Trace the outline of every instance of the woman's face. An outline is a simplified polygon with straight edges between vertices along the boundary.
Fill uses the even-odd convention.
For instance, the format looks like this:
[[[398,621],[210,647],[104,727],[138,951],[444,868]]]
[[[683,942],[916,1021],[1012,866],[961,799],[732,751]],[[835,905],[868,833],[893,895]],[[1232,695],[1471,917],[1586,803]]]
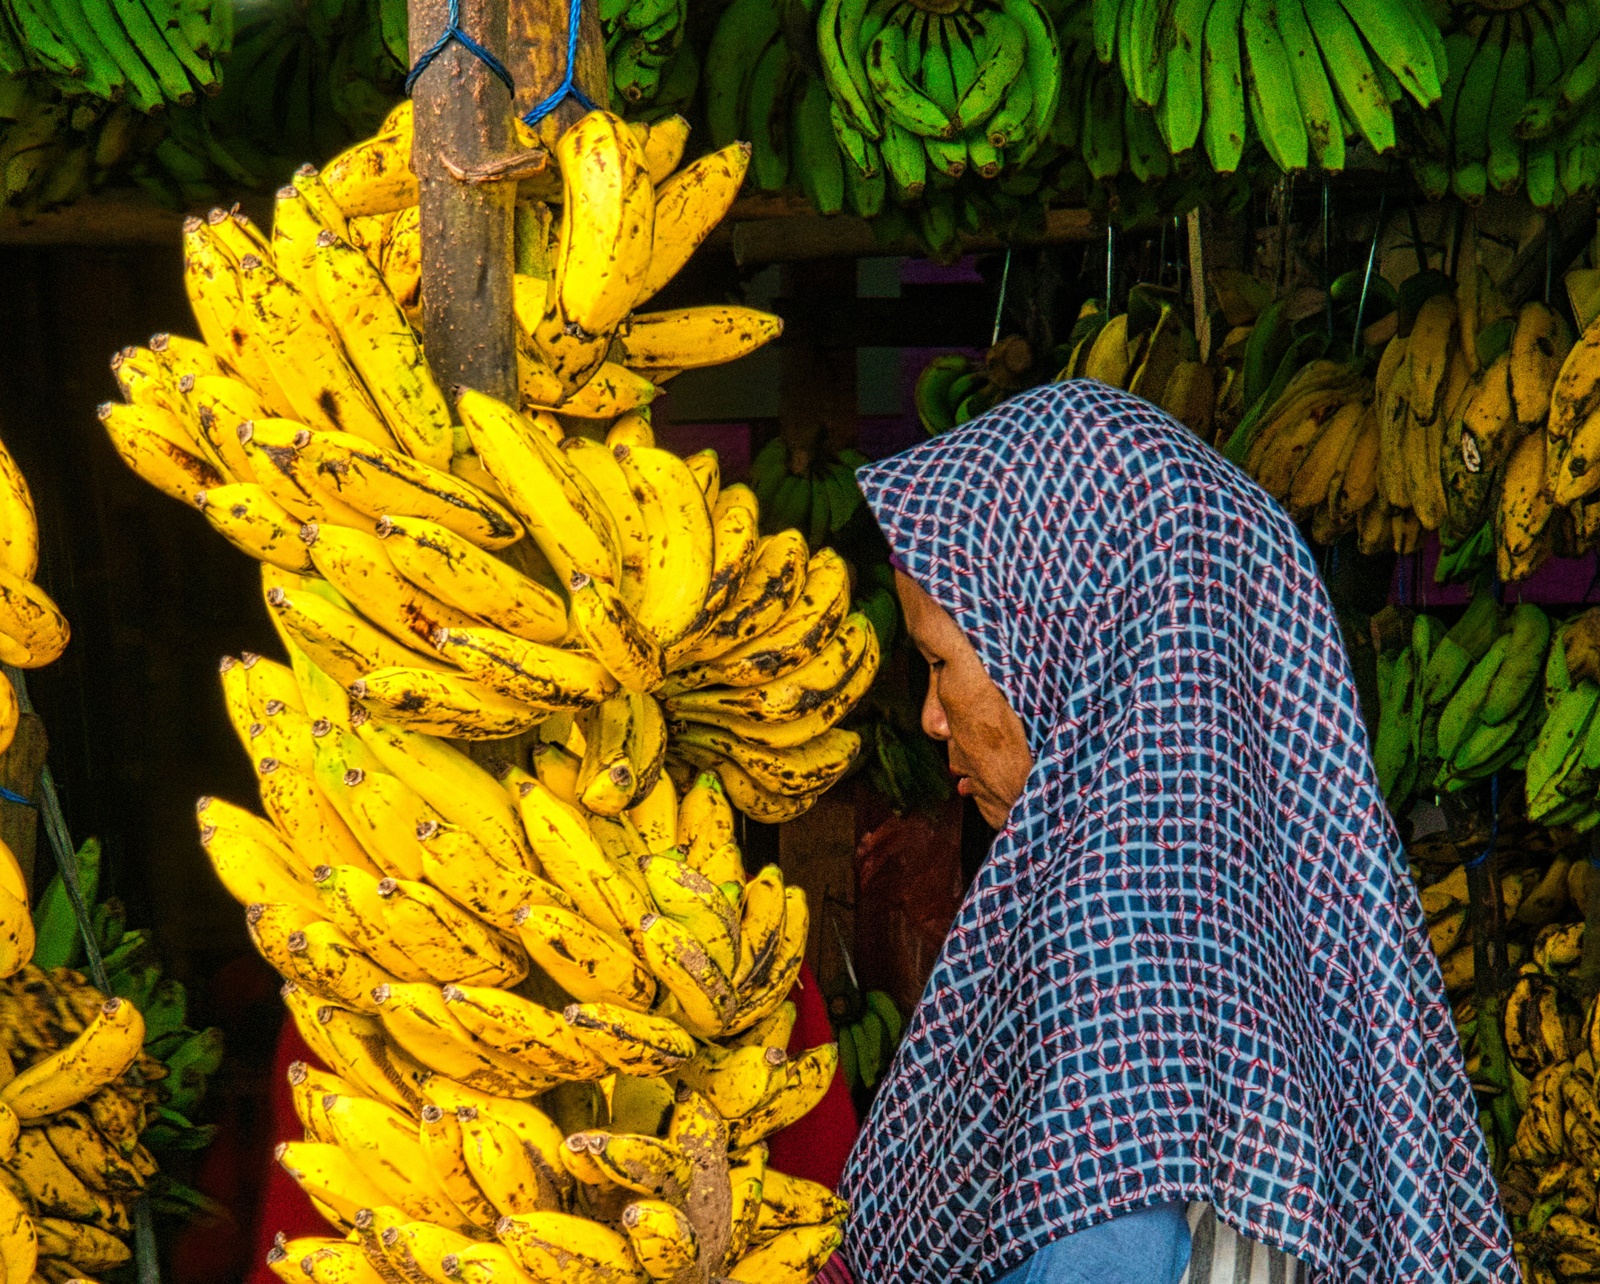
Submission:
[[[971,643],[954,619],[909,577],[896,571],[896,584],[909,635],[930,667],[930,682],[920,721],[927,735],[948,744],[950,769],[957,778],[957,792],[973,798],[986,823],[1001,830],[1034,765],[1021,721],[997,685],[990,679]]]

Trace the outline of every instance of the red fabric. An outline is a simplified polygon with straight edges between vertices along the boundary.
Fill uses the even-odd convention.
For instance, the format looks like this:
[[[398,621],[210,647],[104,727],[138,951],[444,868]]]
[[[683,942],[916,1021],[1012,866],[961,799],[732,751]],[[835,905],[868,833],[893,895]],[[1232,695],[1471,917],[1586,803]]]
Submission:
[[[264,1262],[276,1233],[281,1232],[288,1238],[306,1235],[330,1235],[336,1233],[316,1211],[300,1188],[275,1161],[269,1165],[261,1189],[259,1213],[255,1226],[255,1246],[245,1284],[279,1284],[276,1276]],[[294,1109],[286,1070],[296,1059],[319,1065],[291,1019],[283,1022],[271,1072],[270,1107],[274,1148],[280,1142],[303,1139],[303,1130]]]
[[[860,1126],[843,1074],[837,1074],[820,1104],[800,1121],[770,1138],[770,1164],[788,1175],[806,1178],[836,1189]],[[820,1044],[834,1041],[835,1036],[828,1017],[826,1005],[810,969],[806,964],[791,996],[799,1012],[788,1050],[792,1056]]]
[[[837,1074],[822,1102],[803,1119],[769,1139],[771,1164],[785,1173],[836,1188],[860,1125],[843,1076]],[[278,1231],[289,1237],[333,1234],[292,1179],[275,1162],[270,1164],[262,1188],[250,1271],[245,1284],[279,1284],[264,1261]],[[295,1113],[287,1078],[288,1065],[297,1059],[317,1063],[291,1020],[284,1020],[271,1073],[271,1113],[274,1143],[301,1139],[303,1131]],[[788,1050],[792,1056],[834,1039],[824,1001],[808,965],[804,966],[791,997],[799,1010]],[[240,1206],[241,1221],[248,1210]]]

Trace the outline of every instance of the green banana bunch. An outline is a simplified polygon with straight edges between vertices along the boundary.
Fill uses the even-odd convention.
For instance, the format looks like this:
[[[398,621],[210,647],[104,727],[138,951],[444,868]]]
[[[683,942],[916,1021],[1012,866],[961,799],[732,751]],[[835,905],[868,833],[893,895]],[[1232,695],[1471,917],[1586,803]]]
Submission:
[[[136,111],[148,114],[175,105],[191,105],[198,95],[216,93],[220,79],[218,62],[232,46],[233,0],[13,0],[0,0],[0,73],[38,75],[66,99],[87,97],[107,102],[124,100]]]
[[[1491,189],[1509,194],[1522,190],[1537,208],[1556,208],[1571,196],[1591,191],[1600,180],[1600,118],[1593,109],[1600,86],[1600,11],[1588,0],[1567,4],[1538,0],[1502,11],[1496,6],[1465,5],[1453,11],[1454,26],[1443,35],[1449,73],[1437,109],[1419,116],[1410,149],[1413,172],[1430,200],[1450,192],[1475,204]]]
[[[1400,814],[1414,789],[1420,769],[1420,736],[1423,705],[1417,687],[1417,659],[1412,645],[1406,645],[1396,653],[1379,654],[1378,661],[1379,724],[1373,739],[1373,755],[1380,789],[1393,813]]]
[[[869,773],[874,789],[889,800],[896,813],[901,815],[938,806],[951,798],[949,776],[938,751],[929,740],[918,732],[904,734],[888,719],[876,719],[861,731],[870,748]]]
[[[1461,682],[1440,714],[1436,735],[1437,754],[1444,764],[1433,782],[1437,788],[1452,791],[1489,776],[1504,766],[1516,766],[1545,722],[1546,711],[1541,678],[1545,670],[1551,634],[1550,620],[1538,606],[1522,603],[1509,614],[1503,630]]]
[[[862,497],[853,477],[856,469],[868,462],[859,452],[848,448],[833,456],[794,450],[781,438],[775,438],[758,452],[751,466],[751,485],[760,504],[761,530],[765,535],[794,527],[807,535],[809,547],[814,550],[834,541],[861,509]]]
[[[605,38],[607,65],[610,73],[613,110],[631,114],[654,103],[678,62],[678,55],[683,46],[687,13],[686,0],[604,0],[598,12]]]
[[[871,1090],[889,1067],[903,1032],[904,1020],[890,995],[880,989],[865,992],[861,1000],[861,1013],[855,1021],[840,1026],[837,1031],[840,1053],[840,1068],[848,1087],[853,1091],[859,1087]]]
[[[1164,7],[1153,0],[1093,0],[1093,41],[1100,62],[1116,71],[1131,103],[1120,118],[1126,132],[1154,133],[1171,155],[1181,155],[1200,143],[1217,173],[1237,171],[1250,138],[1258,139],[1276,165],[1286,173],[1314,164],[1331,173],[1345,168],[1347,136],[1357,134],[1378,154],[1396,146],[1394,105],[1407,95],[1425,108],[1439,99],[1447,67],[1444,43],[1432,14],[1418,0],[1277,0],[1178,0]],[[1109,140],[1105,117],[1114,96],[1095,82],[1098,129]]]

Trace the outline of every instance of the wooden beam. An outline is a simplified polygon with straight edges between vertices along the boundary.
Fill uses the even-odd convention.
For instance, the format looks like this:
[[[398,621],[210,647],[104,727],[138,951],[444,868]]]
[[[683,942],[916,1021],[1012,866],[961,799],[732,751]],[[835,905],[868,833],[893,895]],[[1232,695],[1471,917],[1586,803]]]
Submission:
[[[519,118],[557,89],[566,75],[566,48],[570,10],[567,0],[513,0],[509,17],[508,45],[511,58],[510,67],[517,84],[515,111]],[[578,57],[575,84],[597,107],[609,109],[609,79],[605,61],[604,41],[595,0],[590,0],[581,13]],[[584,109],[575,97],[569,97],[537,126],[539,140],[547,149],[553,147],[557,137],[583,114]]]
[[[461,183],[451,176],[446,162],[465,170],[510,153],[511,96],[504,84],[459,41],[450,41],[414,85],[415,123],[412,165],[420,186],[423,327],[429,360],[442,387],[468,386],[508,402],[514,400],[516,377],[512,300],[514,182]],[[503,62],[507,51],[507,0],[460,0],[461,25],[465,31]],[[448,24],[448,0],[409,0],[410,47],[413,63],[437,40]]]
[[[157,245],[175,247],[179,244],[184,213],[162,207],[138,190],[115,190],[86,196],[69,206],[24,218],[9,210],[0,215],[0,244],[43,246],[60,245],[92,245],[97,247]]]
[[[734,257],[742,269],[775,263],[885,255],[924,255],[926,250],[913,238],[886,244],[878,240],[868,220],[845,215],[823,218],[813,214],[784,216],[732,225],[731,239]],[[961,253],[994,252],[1012,245],[1047,245],[1095,239],[1103,235],[1103,226],[1085,209],[1055,209],[1047,212],[1044,233],[1009,243],[995,236],[961,236]]]

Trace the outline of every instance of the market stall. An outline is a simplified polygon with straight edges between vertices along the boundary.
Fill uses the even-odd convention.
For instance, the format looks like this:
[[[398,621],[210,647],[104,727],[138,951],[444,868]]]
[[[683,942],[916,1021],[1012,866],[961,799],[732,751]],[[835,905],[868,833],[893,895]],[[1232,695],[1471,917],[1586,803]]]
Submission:
[[[853,470],[1047,381],[1091,377],[1151,400],[1262,484],[1303,526],[1342,624],[1380,783],[1408,851],[1527,1281],[1599,1276],[1600,886],[1587,833],[1600,818],[1600,608],[1594,608],[1600,340],[1600,9],[1573,4],[991,2],[411,0],[0,1],[0,276],[13,285],[0,329],[0,696],[0,825],[10,1086],[0,1085],[0,1254],[9,1278],[382,1278],[810,1280],[836,1250],[845,1209],[805,1155],[849,1145],[990,836],[917,724],[926,673],[899,620],[887,550],[854,485]]]

